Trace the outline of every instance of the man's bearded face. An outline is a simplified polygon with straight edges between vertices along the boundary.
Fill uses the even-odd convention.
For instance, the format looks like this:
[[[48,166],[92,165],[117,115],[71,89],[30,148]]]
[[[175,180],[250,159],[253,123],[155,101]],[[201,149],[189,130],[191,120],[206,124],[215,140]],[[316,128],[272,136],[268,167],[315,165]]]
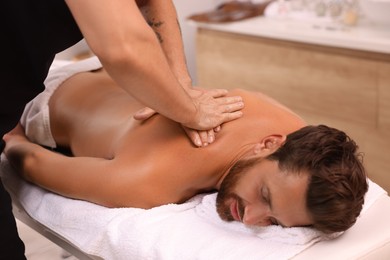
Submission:
[[[221,186],[218,192],[216,202],[217,211],[222,220],[229,221],[233,221],[235,220],[231,212],[228,201],[232,199],[237,201],[238,214],[242,217],[244,214],[244,208],[245,208],[243,200],[235,193],[234,194],[234,189],[240,179],[247,171],[249,169],[263,159],[255,158],[256,159],[242,160],[238,161],[231,169],[223,181],[222,180]]]

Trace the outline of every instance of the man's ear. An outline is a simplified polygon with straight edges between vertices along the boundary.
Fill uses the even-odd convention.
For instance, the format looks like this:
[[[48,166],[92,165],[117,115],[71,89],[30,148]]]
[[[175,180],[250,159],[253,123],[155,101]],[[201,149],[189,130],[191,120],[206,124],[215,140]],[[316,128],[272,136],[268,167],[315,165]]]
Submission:
[[[266,156],[273,153],[274,152],[284,143],[286,139],[286,135],[282,135],[274,134],[276,135],[271,135],[267,136],[260,141],[260,142],[255,145],[254,150],[254,154],[262,156]]]

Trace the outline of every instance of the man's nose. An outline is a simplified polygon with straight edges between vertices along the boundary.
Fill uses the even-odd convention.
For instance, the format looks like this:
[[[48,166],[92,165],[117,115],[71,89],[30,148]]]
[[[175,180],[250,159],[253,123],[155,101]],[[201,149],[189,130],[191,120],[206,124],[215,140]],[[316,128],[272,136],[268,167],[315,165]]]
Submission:
[[[245,206],[243,221],[244,225],[267,226],[272,224],[270,220],[270,210],[268,206],[258,204],[256,205],[253,204],[249,204]]]

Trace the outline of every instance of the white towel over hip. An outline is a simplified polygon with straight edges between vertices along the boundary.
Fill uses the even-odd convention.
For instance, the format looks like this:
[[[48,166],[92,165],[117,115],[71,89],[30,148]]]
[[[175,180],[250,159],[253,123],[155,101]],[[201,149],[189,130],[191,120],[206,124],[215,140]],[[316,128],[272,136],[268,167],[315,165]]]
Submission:
[[[77,62],[73,62],[67,65],[61,66],[50,70],[48,76],[45,81],[45,90],[38,95],[26,105],[20,121],[25,130],[27,137],[33,142],[53,148],[55,148],[56,144],[51,132],[50,125],[49,108],[48,103],[50,98],[56,89],[67,79],[73,75],[82,72],[94,70],[101,68],[102,66],[97,57],[90,57],[92,58]]]

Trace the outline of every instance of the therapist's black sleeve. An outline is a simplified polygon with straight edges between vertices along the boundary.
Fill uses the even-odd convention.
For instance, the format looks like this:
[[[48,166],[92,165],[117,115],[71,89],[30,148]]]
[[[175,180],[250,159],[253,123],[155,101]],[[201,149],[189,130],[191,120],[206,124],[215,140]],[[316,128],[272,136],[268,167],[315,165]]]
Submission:
[[[55,54],[73,45],[82,39],[82,35],[64,0],[0,0],[0,25],[2,38],[0,44],[0,140],[3,135],[15,127],[19,120],[25,105],[28,102],[44,89],[44,81]],[[26,259],[24,255],[25,249],[24,244],[18,236],[15,220],[12,211],[11,199],[0,180],[0,260],[13,260]],[[4,142],[0,141],[1,152],[4,148]]]

